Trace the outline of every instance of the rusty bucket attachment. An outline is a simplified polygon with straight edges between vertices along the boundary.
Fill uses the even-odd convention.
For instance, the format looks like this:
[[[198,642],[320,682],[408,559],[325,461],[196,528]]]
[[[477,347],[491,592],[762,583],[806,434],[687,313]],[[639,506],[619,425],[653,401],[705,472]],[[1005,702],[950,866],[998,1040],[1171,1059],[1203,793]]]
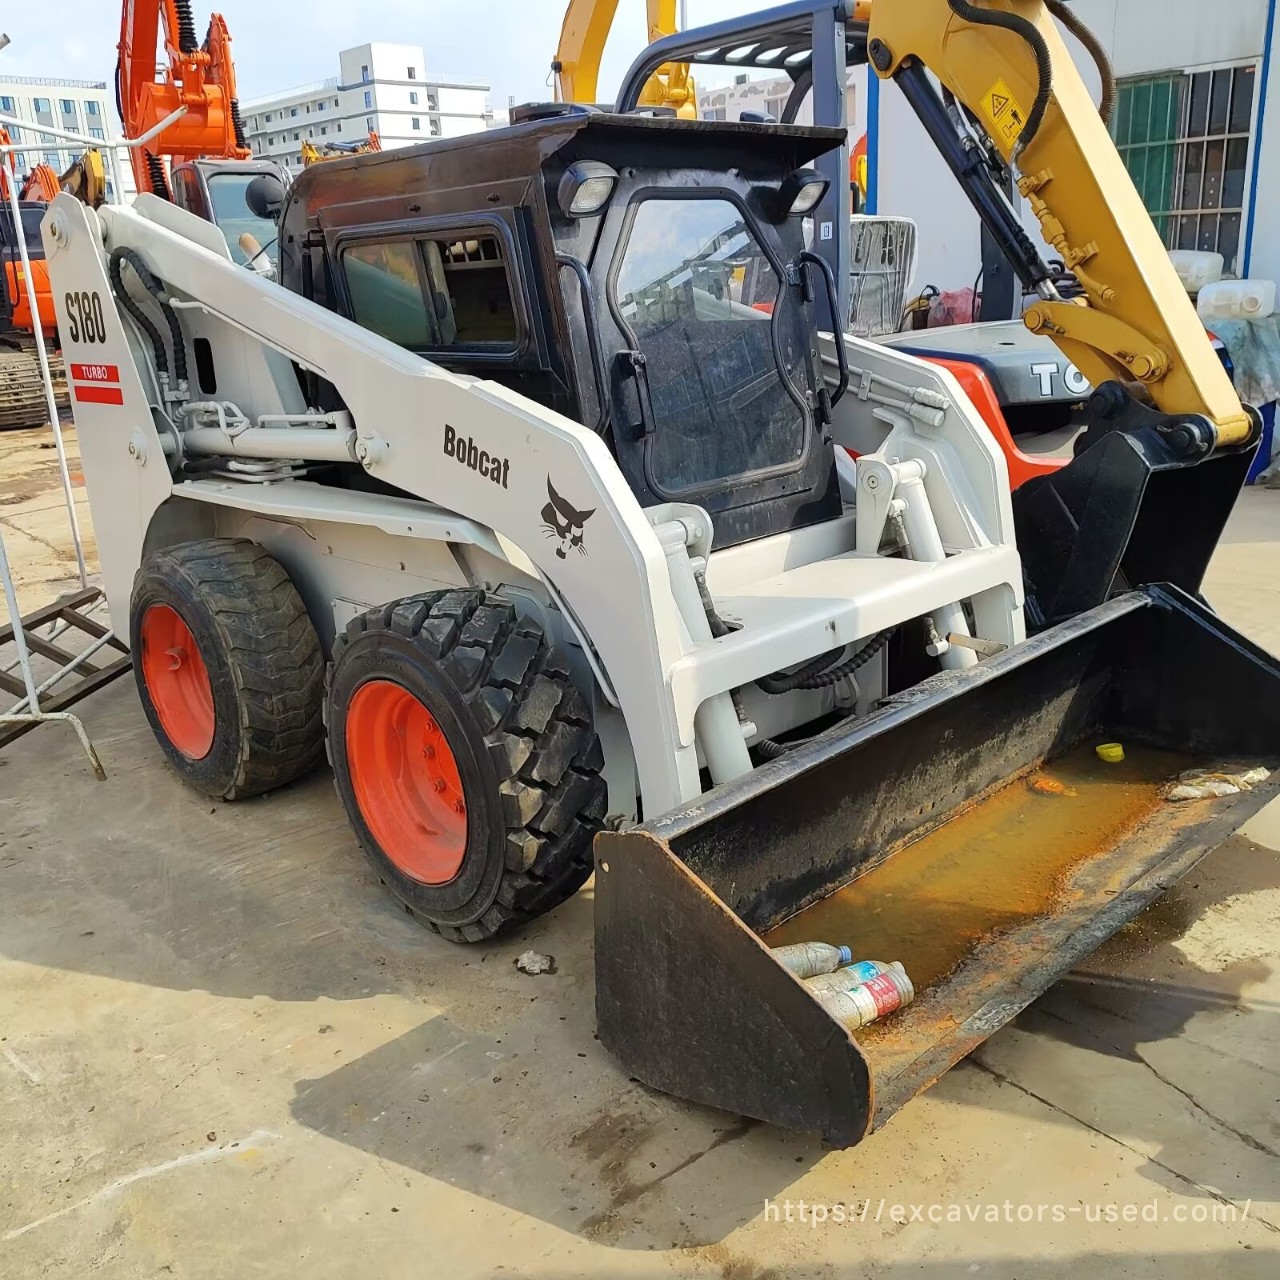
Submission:
[[[596,978],[599,1036],[630,1074],[659,1090],[783,1126],[817,1132],[832,1146],[854,1145],[1009,1020],[1195,865],[1280,791],[1280,772],[1252,790],[1218,799],[1171,803],[1170,781],[1189,767],[1280,766],[1280,664],[1176,588],[1150,587],[1099,606],[974,669],[935,676],[853,725],[833,730],[680,810],[627,832],[602,834],[596,841]],[[850,1033],[771,955],[770,946],[799,940],[847,944],[857,959],[903,962],[919,993],[914,1004]],[[1122,744],[1126,760],[1108,764],[1094,750],[1105,742]]]

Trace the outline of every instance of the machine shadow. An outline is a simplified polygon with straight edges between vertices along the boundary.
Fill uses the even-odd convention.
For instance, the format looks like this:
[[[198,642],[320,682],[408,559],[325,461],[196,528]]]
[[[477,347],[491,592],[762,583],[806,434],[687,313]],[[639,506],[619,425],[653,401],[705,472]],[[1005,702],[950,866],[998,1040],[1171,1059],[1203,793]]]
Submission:
[[[443,1015],[318,1079],[297,1082],[293,1118],[318,1132],[591,1240],[626,1249],[717,1246],[829,1154],[817,1140],[654,1093],[633,1079],[595,1042],[589,946],[573,960],[584,966],[579,983],[543,980],[529,986],[524,1008],[491,1033],[478,1033]],[[1280,1043],[1280,1007],[1247,997],[1244,990],[1271,970],[1259,959],[1215,971],[1190,966],[1176,946],[1205,916],[1247,890],[1280,883],[1280,856],[1237,836],[1198,871],[1109,941],[1084,969],[1063,979],[976,1054],[964,1087],[933,1094],[945,1104],[1024,1112],[1032,1105],[1041,1120],[1118,1135],[1115,1141],[1153,1153],[1142,1171],[1161,1191],[1210,1199],[1210,1186],[1237,1203],[1273,1200],[1280,1182],[1280,1154],[1262,1113],[1248,1100],[1270,1097],[1266,1065],[1225,1059],[1235,1052],[1216,1015],[1242,1016],[1249,1045]],[[1116,1058],[1135,1078],[1097,1092],[1115,1100],[1116,1113],[1059,1095],[1042,1068],[1045,1038],[1065,1041],[1076,1050]],[[570,924],[586,928],[591,905],[584,900],[569,907]],[[738,1148],[728,1175],[716,1152],[730,1143]],[[1207,1030],[1187,1036],[1191,1020],[1208,1016]],[[1238,1083],[1238,1100],[1221,1096],[1226,1078]],[[1081,1077],[1101,1071],[1082,1056]],[[893,1142],[892,1127],[868,1142]],[[1217,1047],[1203,1047],[1206,1036],[1222,1038]],[[857,1151],[842,1156],[857,1168]],[[1167,1065],[1180,1052],[1186,1065]]]
[[[715,1244],[759,1214],[764,1202],[781,1194],[826,1154],[817,1140],[659,1094],[628,1078],[590,1034],[590,1013],[580,1008],[578,996],[546,986],[533,1012],[491,1034],[471,1034],[446,1018],[437,1018],[316,1080],[298,1081],[291,1111],[296,1121],[324,1135],[595,1242],[631,1249]],[[737,1148],[729,1177],[715,1155],[729,1144]]]
[[[201,990],[220,996],[298,1001],[356,999],[383,992],[400,992],[445,1005],[481,955],[442,940],[411,919],[379,881],[346,822],[327,767],[269,795],[227,805],[187,787],[167,766],[145,722],[131,678],[102,690],[84,706],[85,722],[109,773],[103,784],[88,777],[72,736],[32,736],[0,766],[0,868],[7,872],[0,921],[0,953],[14,960],[178,990]],[[491,948],[490,962],[506,961],[530,942],[517,939]],[[45,803],[5,805],[6,798],[45,796]]]

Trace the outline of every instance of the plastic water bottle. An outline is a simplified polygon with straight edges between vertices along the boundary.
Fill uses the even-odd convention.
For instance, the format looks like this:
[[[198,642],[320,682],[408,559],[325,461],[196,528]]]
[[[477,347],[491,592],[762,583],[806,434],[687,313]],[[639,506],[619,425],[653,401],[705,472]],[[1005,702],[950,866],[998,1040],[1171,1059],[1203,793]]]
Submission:
[[[1222,278],[1225,262],[1222,253],[1188,250],[1171,250],[1169,256],[1181,281],[1188,293],[1194,296],[1207,286],[1219,282]]]
[[[815,996],[827,1011],[849,1030],[866,1026],[911,1003],[915,996],[914,988],[902,967],[898,965],[860,984],[844,990],[816,991]]]
[[[1269,280],[1229,280],[1207,285],[1200,291],[1197,303],[1198,315],[1206,322],[1233,320],[1261,320],[1273,315],[1276,305],[1276,283]]]
[[[771,949],[773,956],[780,964],[798,978],[805,979],[831,973],[841,966],[851,963],[852,955],[848,946],[839,946],[818,942],[810,942],[785,946]]]
[[[847,990],[864,983],[892,969],[899,970],[905,978],[905,971],[899,961],[888,964],[876,961],[862,961],[807,980],[806,985],[816,992]]]

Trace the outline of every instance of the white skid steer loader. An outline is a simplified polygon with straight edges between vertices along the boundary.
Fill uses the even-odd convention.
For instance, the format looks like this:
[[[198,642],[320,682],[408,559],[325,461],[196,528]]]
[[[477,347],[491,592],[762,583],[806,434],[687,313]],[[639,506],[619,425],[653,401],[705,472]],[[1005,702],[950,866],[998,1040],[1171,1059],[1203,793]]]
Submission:
[[[1005,456],[949,372],[879,345],[828,334],[836,293],[829,269],[804,248],[802,221],[825,185],[811,163],[842,140],[835,130],[675,121],[559,107],[526,112],[508,130],[315,166],[284,195],[263,178],[253,198],[279,218],[279,282],[234,264],[218,229],[153,197],[96,212],[62,196],[43,223],[106,590],[116,626],[129,631],[144,712],[175,770],[192,785],[228,801],[287,784],[328,754],[355,834],[393,894],[444,937],[479,942],[557,905],[596,871],[601,1038],[642,1078],[676,1092],[853,1143],[871,1123],[874,1056],[771,958],[762,935],[845,885],[872,883],[914,836],[1102,731],[1195,756],[1280,755],[1277,666],[1194,601],[1195,566],[1176,587],[1139,589],[1111,564],[1099,605],[1027,640],[1024,576]],[[1271,794],[1265,786],[1171,832],[1151,801],[1155,839],[1118,830],[1051,881],[1035,846],[1005,850],[1015,894],[969,885],[974,912],[915,1004],[879,1029],[896,1086],[878,1104],[886,1115],[1151,898],[1173,847],[1181,871]],[[1213,665],[1225,711],[1201,726],[1202,693],[1157,715],[1155,704],[1180,663]],[[848,924],[861,950],[885,948],[866,914]],[[1037,620],[1061,596],[1047,552]],[[1222,460],[1168,468],[1239,471],[1239,449]]]

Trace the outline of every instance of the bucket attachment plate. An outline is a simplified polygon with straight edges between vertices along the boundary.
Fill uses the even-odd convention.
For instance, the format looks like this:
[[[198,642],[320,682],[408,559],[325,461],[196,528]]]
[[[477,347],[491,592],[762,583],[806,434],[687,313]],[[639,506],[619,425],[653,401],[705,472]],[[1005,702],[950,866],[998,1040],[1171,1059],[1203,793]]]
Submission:
[[[1010,1019],[1182,876],[1280,791],[1280,774],[1240,795],[1179,805],[1165,801],[1166,781],[1192,765],[1280,767],[1280,664],[1177,588],[1151,587],[1117,598],[977,667],[933,677],[851,726],[842,726],[659,820],[596,839],[597,1014],[601,1040],[637,1078],[666,1092],[788,1127],[819,1132],[833,1146],[853,1145]],[[851,945],[856,959],[901,960],[918,987],[915,1003],[864,1029],[849,1033],[771,956],[768,942],[819,941]],[[1130,752],[1125,766],[1103,764],[1093,747],[1116,740]]]

